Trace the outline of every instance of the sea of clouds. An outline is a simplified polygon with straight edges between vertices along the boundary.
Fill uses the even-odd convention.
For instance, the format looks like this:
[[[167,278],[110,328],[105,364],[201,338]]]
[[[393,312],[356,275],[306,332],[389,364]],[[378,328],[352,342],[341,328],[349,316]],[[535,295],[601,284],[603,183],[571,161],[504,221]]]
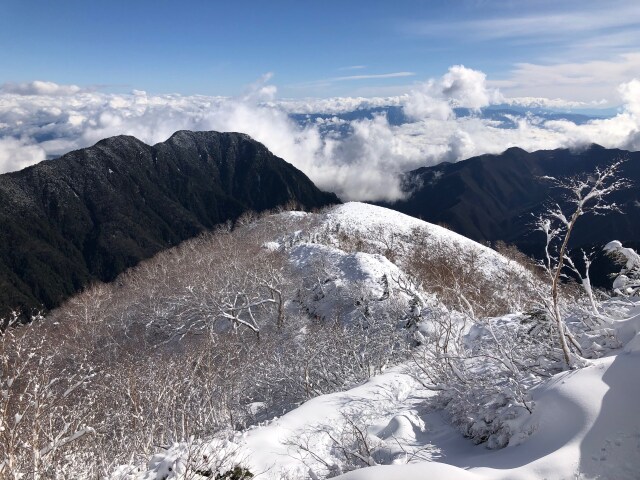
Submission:
[[[89,90],[73,85],[60,85],[50,82],[10,83],[0,86],[0,173],[14,171],[78,148],[89,146],[106,137],[123,134],[132,135],[149,144],[164,141],[178,130],[208,130],[244,132],[263,143],[273,152],[306,173],[320,188],[336,192],[343,200],[396,200],[404,195],[398,173],[446,161],[456,161],[485,153],[499,153],[514,145],[529,151],[564,147],[577,148],[593,143],[630,150],[640,150],[640,81],[635,79],[619,86],[624,105],[613,118],[595,119],[581,125],[568,120],[546,120],[531,114],[515,118],[517,128],[500,128],[499,122],[476,115],[457,117],[454,108],[463,107],[476,111],[495,104],[577,107],[572,103],[556,99],[506,98],[496,89],[488,88],[485,73],[462,66],[452,66],[441,78],[428,80],[404,95],[386,98],[342,98],[295,100],[278,100],[269,74],[248,88],[244,95],[232,98],[174,94],[150,95],[141,90],[127,94],[115,94]],[[383,106],[401,106],[409,122],[392,126],[383,114],[359,120],[323,119],[302,125],[291,118],[290,113],[314,113],[337,114]],[[348,135],[327,134],[320,123],[348,123]]]

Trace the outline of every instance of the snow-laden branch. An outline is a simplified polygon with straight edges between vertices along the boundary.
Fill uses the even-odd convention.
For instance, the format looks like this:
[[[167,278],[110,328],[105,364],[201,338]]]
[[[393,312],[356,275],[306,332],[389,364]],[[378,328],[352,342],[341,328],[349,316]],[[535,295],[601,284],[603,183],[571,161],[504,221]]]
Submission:
[[[545,212],[538,216],[535,223],[536,229],[545,233],[545,257],[543,266],[551,281],[550,290],[551,301],[549,310],[556,323],[559,343],[563,352],[566,365],[571,368],[577,363],[577,355],[568,347],[566,330],[559,306],[559,287],[565,265],[571,270],[577,273],[581,279],[582,284],[590,299],[595,313],[598,312],[592,293],[588,272],[590,261],[585,255],[586,274],[579,272],[574,261],[569,256],[568,245],[575,225],[579,218],[588,213],[601,214],[620,211],[618,205],[607,199],[611,194],[629,186],[629,180],[619,177],[619,171],[625,160],[618,160],[604,168],[596,167],[593,173],[584,178],[575,177],[567,180],[560,180],[553,178],[543,178],[557,188],[564,190],[566,207],[556,203],[548,207]],[[577,346],[576,342],[570,338],[571,343]]]

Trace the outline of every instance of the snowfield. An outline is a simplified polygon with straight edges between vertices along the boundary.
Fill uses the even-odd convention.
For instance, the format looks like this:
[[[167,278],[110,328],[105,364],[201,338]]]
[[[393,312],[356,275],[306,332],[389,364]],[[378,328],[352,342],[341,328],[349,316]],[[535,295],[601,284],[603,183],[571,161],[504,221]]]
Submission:
[[[386,208],[357,202],[351,202],[331,208],[327,213],[322,225],[329,230],[341,229],[352,234],[359,234],[365,239],[382,247],[392,247],[402,252],[409,242],[410,237],[414,234],[420,235],[425,243],[425,248],[437,248],[445,245],[452,249],[476,254],[480,262],[481,273],[488,276],[495,275],[506,269],[520,269],[519,265],[498,254],[493,250],[445,228],[418,219]]]

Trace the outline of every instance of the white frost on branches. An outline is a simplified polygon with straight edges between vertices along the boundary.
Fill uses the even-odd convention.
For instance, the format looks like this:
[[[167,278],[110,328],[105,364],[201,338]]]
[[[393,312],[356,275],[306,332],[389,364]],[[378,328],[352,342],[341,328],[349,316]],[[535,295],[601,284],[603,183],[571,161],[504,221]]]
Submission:
[[[621,271],[614,280],[613,285],[614,292],[620,295],[629,295],[627,296],[637,295],[640,291],[640,255],[632,249],[623,247],[620,241],[614,240],[605,245],[604,250],[610,256],[624,264]]]

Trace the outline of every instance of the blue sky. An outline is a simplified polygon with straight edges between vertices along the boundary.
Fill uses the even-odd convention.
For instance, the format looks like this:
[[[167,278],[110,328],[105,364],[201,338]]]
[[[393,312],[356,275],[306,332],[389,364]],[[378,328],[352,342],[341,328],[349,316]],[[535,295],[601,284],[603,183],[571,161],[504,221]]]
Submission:
[[[399,173],[445,161],[457,161],[486,153],[499,153],[515,145],[526,150],[581,148],[594,142],[610,148],[640,150],[640,0],[386,0],[271,0],[237,0],[233,2],[194,0],[0,0],[0,173],[14,171],[116,135],[130,134],[149,144],[164,141],[179,129],[244,132],[307,174],[318,186],[352,200],[393,200],[403,196]],[[407,121],[397,126],[384,117],[340,119],[340,113],[383,106],[402,107]],[[535,108],[598,114],[589,122],[539,116]],[[482,115],[481,109],[496,105],[513,109],[508,123]],[[325,113],[309,123],[296,123],[290,113]],[[472,116],[456,116],[456,106],[470,109]]]
[[[523,95],[528,87],[535,96],[553,96],[554,75],[581,76],[597,62],[613,63],[612,82],[623,81],[633,73],[640,77],[640,60],[627,56],[640,52],[640,8],[637,1],[504,1],[500,0],[423,1],[407,0],[385,1],[257,1],[238,0],[233,2],[141,0],[137,1],[67,0],[56,1],[0,0],[0,83],[40,80],[100,88],[104,91],[121,92],[140,89],[155,93],[235,95],[265,72],[272,72],[281,97],[366,95],[370,96],[402,93],[409,85],[443,74],[450,65],[459,64],[483,71],[496,86]],[[573,88],[559,89],[557,96],[580,96],[594,100],[606,93],[599,78],[578,81]],[[547,85],[538,85],[526,76],[548,79]]]

